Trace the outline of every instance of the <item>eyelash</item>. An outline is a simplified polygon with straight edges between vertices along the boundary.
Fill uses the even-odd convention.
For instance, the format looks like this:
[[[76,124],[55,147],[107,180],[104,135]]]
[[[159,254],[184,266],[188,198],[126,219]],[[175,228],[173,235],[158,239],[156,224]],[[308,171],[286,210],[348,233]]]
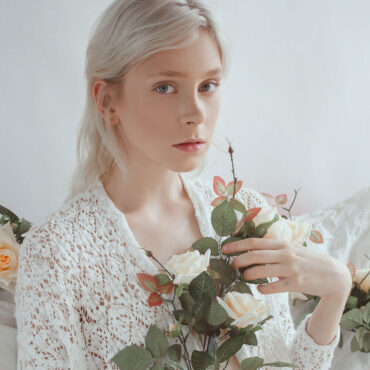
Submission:
[[[164,86],[165,86],[169,85],[173,87],[170,83],[162,82],[164,83],[162,83],[158,85],[153,90],[158,92],[156,89],[159,87]],[[215,85],[215,89],[221,84],[219,83],[210,81],[203,84],[204,85],[211,84]],[[170,95],[167,93],[160,93],[160,91],[159,94],[164,95]],[[210,92],[211,93],[215,91],[204,91],[206,92]]]

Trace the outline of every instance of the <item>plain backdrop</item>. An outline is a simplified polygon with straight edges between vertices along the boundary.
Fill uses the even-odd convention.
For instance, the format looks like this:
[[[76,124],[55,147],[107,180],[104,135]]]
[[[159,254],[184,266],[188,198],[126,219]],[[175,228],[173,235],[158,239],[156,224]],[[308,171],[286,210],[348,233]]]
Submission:
[[[218,16],[231,47],[231,67],[229,76],[222,85],[222,105],[214,137],[214,144],[207,155],[207,167],[200,176],[211,178],[218,174],[228,182],[232,180],[226,137],[233,143],[236,176],[247,185],[258,191],[274,195],[286,193],[290,204],[296,188],[301,188],[292,212],[296,215],[327,207],[344,199],[370,184],[370,21],[370,2],[366,0],[312,0],[308,1],[286,0],[263,1],[235,0],[208,0],[208,4]],[[0,0],[0,79],[1,83],[0,106],[1,168],[0,203],[34,223],[38,223],[61,205],[67,194],[67,182],[76,164],[76,130],[83,110],[85,97],[84,60],[90,29],[94,21],[111,2],[106,0],[78,1],[74,0],[52,1]]]

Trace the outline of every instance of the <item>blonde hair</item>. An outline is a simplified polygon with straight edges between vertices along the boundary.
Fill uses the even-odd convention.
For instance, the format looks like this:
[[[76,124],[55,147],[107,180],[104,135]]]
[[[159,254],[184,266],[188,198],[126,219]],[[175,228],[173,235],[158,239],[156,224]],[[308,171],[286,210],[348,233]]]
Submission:
[[[206,28],[214,38],[219,49],[225,78],[228,73],[229,61],[227,39],[221,31],[218,22],[207,7],[199,0],[115,0],[110,5],[100,16],[93,25],[86,53],[85,74],[87,84],[85,108],[78,127],[77,146],[77,165],[71,177],[69,185],[69,193],[65,201],[66,202],[87,188],[112,169],[113,165],[117,165],[124,177],[128,174],[124,162],[124,155],[119,148],[119,144],[114,126],[104,123],[109,121],[109,107],[110,101],[104,93],[97,97],[107,110],[105,120],[98,111],[92,92],[92,87],[97,80],[103,79],[114,89],[124,77],[129,67],[142,61],[152,54],[164,50],[182,48],[192,44],[197,39],[199,27]],[[197,168],[201,172],[204,167],[204,158],[202,162]],[[186,36],[190,36],[190,40],[186,40]]]

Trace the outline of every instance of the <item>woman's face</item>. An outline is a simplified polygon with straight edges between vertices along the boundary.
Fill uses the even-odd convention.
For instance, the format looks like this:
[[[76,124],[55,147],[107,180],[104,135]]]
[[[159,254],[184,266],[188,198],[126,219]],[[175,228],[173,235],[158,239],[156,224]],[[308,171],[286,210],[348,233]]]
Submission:
[[[115,113],[119,119],[119,138],[123,146],[127,149],[128,163],[139,163],[143,166],[148,161],[176,172],[184,172],[191,171],[198,166],[209,148],[212,138],[221,103],[220,83],[222,76],[222,66],[217,44],[205,30],[200,29],[198,38],[192,46],[181,49],[161,51],[152,55],[130,70],[122,82],[120,98],[114,104]],[[199,151],[188,152],[178,149],[174,145],[183,142],[192,137],[200,137],[204,139],[205,143]],[[167,71],[173,71],[182,75],[161,74]]]

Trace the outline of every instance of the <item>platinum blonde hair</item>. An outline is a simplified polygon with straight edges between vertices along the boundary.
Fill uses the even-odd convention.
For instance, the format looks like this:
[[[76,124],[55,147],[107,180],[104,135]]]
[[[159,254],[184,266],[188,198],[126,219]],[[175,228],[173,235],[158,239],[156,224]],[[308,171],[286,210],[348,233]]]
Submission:
[[[125,154],[118,148],[120,147],[114,126],[108,124],[110,101],[109,96],[103,92],[96,99],[104,105],[106,114],[104,119],[98,110],[93,97],[92,88],[95,82],[100,79],[104,79],[113,90],[125,76],[130,66],[139,63],[152,54],[164,50],[179,49],[190,45],[197,40],[199,27],[207,29],[214,38],[219,49],[225,78],[228,73],[229,67],[229,55],[227,39],[221,31],[219,23],[205,4],[199,0],[115,0],[105,10],[96,21],[91,29],[89,41],[86,52],[85,75],[87,86],[85,108],[78,127],[77,146],[77,165],[70,179],[69,192],[65,202],[71,199],[94,183],[113,168],[116,164],[123,176],[127,176],[127,169],[125,165]],[[205,158],[197,168],[202,172]]]

